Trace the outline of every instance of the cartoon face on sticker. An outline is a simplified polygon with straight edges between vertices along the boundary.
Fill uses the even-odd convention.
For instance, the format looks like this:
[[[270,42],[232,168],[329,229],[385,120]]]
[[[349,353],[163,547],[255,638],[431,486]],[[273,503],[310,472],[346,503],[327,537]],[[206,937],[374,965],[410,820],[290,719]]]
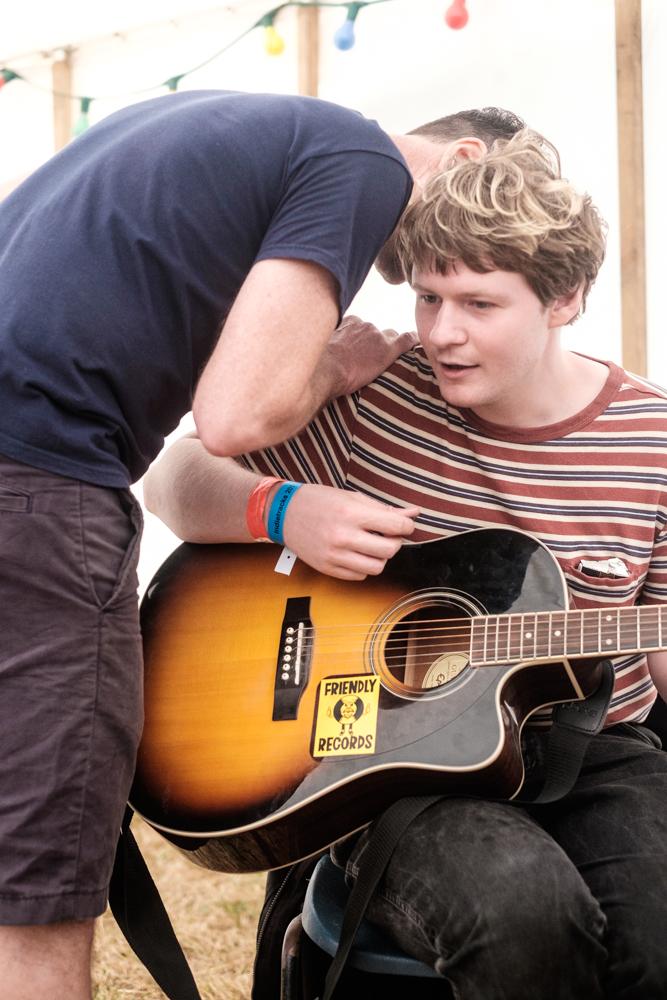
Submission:
[[[335,703],[333,710],[329,709],[329,714],[332,714],[335,719],[340,722],[342,727],[341,732],[344,733],[346,724],[351,732],[353,723],[359,719],[364,713],[368,711],[368,704],[364,705],[363,700],[357,696],[344,696]]]
[[[334,756],[369,754],[374,752],[377,725],[380,682],[378,677],[366,674],[326,678],[319,683],[315,714],[315,728],[311,755],[316,758]]]

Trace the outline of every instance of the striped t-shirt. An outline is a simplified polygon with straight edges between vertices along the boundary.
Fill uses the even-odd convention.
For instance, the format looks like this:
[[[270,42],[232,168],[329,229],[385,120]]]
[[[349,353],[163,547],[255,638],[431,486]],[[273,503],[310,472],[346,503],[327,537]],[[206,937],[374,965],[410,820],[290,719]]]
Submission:
[[[589,406],[568,420],[542,428],[512,428],[488,424],[469,411],[450,406],[442,399],[434,374],[420,346],[401,356],[384,374],[360,391],[327,405],[299,435],[282,445],[246,457],[246,463],[259,472],[294,480],[342,487],[399,505],[418,505],[422,511],[410,541],[424,541],[478,527],[512,527],[532,533],[550,548],[566,577],[574,609],[667,602],[667,392],[609,363],[607,383]],[[643,654],[615,658],[616,682],[607,724],[644,719],[656,695]],[[592,575],[581,563],[602,565],[604,575]]]

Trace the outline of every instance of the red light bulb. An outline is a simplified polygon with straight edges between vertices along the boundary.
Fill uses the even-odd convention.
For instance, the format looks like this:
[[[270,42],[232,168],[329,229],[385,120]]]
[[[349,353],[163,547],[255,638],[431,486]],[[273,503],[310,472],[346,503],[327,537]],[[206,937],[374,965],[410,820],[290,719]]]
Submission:
[[[469,16],[465,6],[465,0],[453,0],[452,4],[447,10],[445,14],[445,22],[451,28],[456,30],[464,27],[468,23]]]

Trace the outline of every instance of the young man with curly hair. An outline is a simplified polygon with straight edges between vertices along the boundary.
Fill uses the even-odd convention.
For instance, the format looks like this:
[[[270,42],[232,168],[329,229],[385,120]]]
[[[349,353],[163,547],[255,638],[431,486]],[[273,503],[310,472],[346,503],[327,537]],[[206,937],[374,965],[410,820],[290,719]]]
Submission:
[[[278,447],[244,457],[245,468],[207,456],[194,437],[176,443],[146,479],[146,503],[182,537],[194,541],[253,541],[245,520],[246,500],[263,476],[277,476],[306,484],[294,493],[284,518],[284,542],[303,560],[324,573],[354,581],[379,572],[405,541],[420,542],[481,527],[507,527],[531,533],[550,549],[565,577],[575,609],[667,603],[667,393],[615,365],[563,347],[560,331],[579,316],[604,256],[604,227],[592,202],[561,177],[557,153],[544,139],[526,129],[476,158],[457,162],[432,182],[408,211],[395,250],[394,271],[408,277],[416,294],[418,344],[363,390],[328,405],[299,436]],[[462,1000],[658,999],[667,982],[664,930],[667,910],[667,757],[643,722],[658,692],[667,698],[667,653],[632,653],[614,658],[615,687],[603,731],[592,739],[573,789],[553,804],[536,805],[463,797],[445,797],[416,818],[404,834],[370,904],[369,914],[404,950],[433,965]],[[523,757],[531,783],[543,773],[550,718],[537,712],[523,732]],[[334,855],[354,879],[363,863],[369,833],[336,846]]]

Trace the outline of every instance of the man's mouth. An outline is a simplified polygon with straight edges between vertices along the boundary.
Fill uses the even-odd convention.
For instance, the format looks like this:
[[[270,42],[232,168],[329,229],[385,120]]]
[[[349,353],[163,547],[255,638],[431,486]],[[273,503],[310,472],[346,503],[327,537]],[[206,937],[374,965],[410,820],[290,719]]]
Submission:
[[[459,375],[462,375],[478,367],[477,365],[471,365],[453,364],[440,362],[440,367],[445,375],[452,377]]]

